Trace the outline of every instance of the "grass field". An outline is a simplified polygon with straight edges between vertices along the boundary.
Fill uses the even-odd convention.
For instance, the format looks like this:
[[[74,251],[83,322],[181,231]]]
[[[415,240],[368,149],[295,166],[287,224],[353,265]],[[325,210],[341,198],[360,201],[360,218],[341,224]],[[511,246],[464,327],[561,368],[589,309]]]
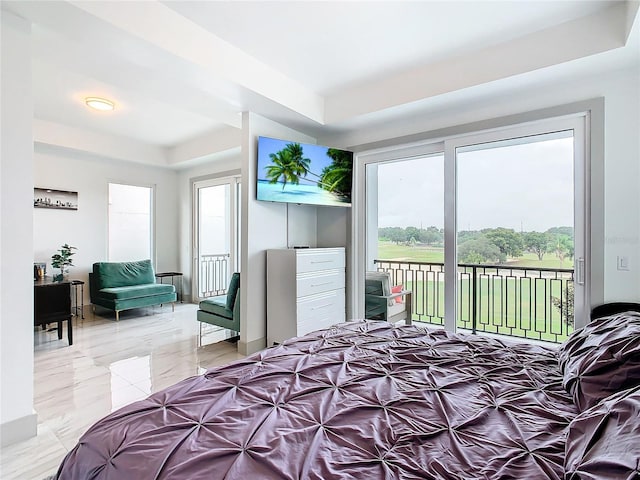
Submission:
[[[412,246],[397,245],[392,242],[378,242],[378,254],[375,258],[389,260],[415,261],[435,263],[444,263],[444,249],[440,247]]]
[[[377,259],[427,262],[432,263],[444,263],[444,249],[440,247],[397,245],[395,243],[381,240],[378,244],[378,252]],[[544,268],[560,268],[573,269],[573,260],[566,259],[563,263],[552,253],[545,254],[541,262],[536,255],[531,253],[527,253],[516,259],[509,259],[505,265],[521,267]]]

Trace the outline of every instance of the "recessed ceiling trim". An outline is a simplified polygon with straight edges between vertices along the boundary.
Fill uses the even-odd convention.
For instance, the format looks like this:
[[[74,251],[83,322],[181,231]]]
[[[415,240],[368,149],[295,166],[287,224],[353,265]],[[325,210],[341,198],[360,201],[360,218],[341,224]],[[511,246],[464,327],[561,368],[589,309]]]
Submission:
[[[239,86],[240,91],[245,89],[282,105],[320,124],[324,122],[324,98],[278,71],[254,58],[162,4],[158,2],[124,2],[118,4],[118,8],[113,8],[112,2],[89,2],[70,0],[72,5],[116,27],[199,67],[220,82]]]
[[[423,65],[377,80],[345,89],[327,98],[325,108],[325,124],[331,125],[364,115],[453,92],[576,60],[625,46],[625,39],[622,30],[622,19],[626,18],[627,11],[625,3],[616,3],[610,7],[592,14],[494,46],[429,65]]]

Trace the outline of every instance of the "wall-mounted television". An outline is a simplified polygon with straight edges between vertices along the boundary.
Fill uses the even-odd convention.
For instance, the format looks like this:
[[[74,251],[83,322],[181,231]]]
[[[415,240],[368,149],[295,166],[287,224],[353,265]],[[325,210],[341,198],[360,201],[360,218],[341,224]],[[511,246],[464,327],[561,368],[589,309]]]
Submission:
[[[351,206],[351,198],[353,167],[353,152],[316,145],[264,137],[258,137],[257,170],[257,200],[324,206]]]

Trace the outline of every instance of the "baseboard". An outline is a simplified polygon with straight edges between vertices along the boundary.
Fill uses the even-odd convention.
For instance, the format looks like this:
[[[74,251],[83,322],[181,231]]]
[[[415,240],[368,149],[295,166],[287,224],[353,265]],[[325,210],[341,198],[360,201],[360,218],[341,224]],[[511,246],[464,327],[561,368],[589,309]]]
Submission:
[[[254,353],[264,349],[266,345],[266,337],[252,341],[247,343],[248,342],[239,341],[237,345],[238,352],[244,355],[250,355]]]
[[[4,447],[16,443],[23,441],[36,436],[37,434],[37,414],[34,412],[33,414],[25,416],[0,424],[0,446]]]

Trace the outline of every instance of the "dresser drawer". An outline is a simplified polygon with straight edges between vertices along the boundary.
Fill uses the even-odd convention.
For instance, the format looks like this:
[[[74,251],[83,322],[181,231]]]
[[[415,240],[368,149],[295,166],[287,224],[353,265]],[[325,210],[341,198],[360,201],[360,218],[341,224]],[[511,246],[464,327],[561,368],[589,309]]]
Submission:
[[[345,277],[344,270],[331,270],[314,273],[297,274],[296,278],[296,294],[298,298],[338,289],[345,288]]]
[[[344,288],[321,294],[312,296],[298,302],[297,309],[297,335],[300,336],[315,330],[326,328],[337,323],[341,323],[345,321],[345,293]]]
[[[344,269],[345,265],[345,255],[343,249],[339,249],[317,250],[313,249],[308,251],[297,251],[297,273],[314,272],[323,270],[340,269]]]

